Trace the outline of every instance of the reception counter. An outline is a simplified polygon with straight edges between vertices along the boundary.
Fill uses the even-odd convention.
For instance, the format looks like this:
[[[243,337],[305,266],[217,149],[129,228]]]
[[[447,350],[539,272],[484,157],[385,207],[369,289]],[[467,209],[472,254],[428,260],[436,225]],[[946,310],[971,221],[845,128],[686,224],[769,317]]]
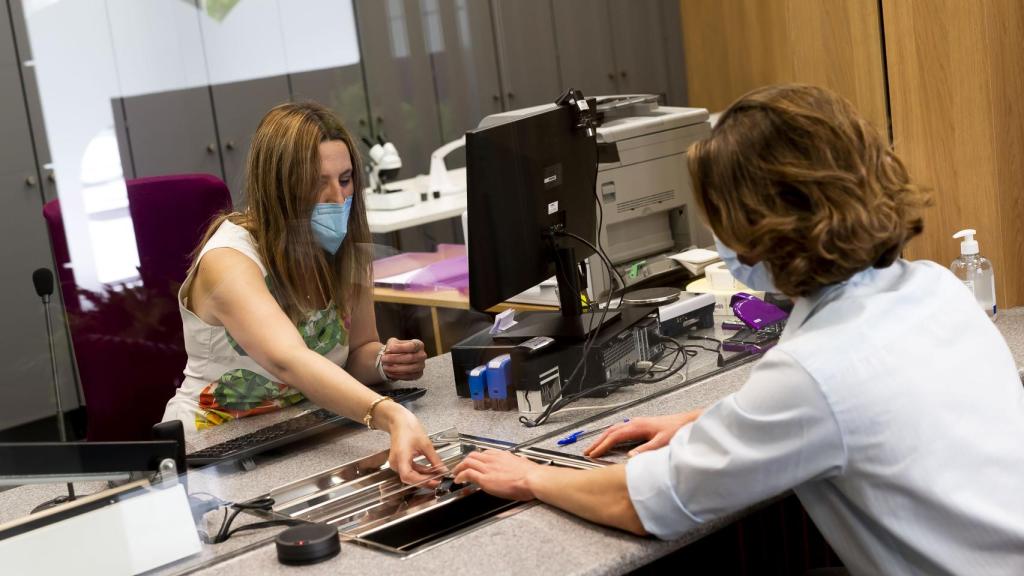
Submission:
[[[301,569],[307,574],[533,574],[622,574],[643,566],[722,527],[752,510],[742,510],[669,542],[637,537],[583,521],[543,504],[534,504],[518,513],[475,529],[456,539],[406,558],[345,542],[338,557]],[[409,405],[429,433],[455,427],[461,433],[579,455],[589,441],[558,448],[556,440],[571,431],[633,417],[679,412],[707,406],[742,387],[753,363],[722,369],[715,367],[715,354],[701,351],[681,372],[661,383],[636,385],[605,398],[586,399],[580,404],[594,409],[558,413],[542,426],[528,428],[519,423],[517,412],[474,411],[471,401],[455,396],[450,355],[429,359],[423,378],[414,384],[428,389],[427,395]],[[256,467],[248,471],[230,464],[189,472],[189,493],[213,495],[224,500],[243,501],[267,493],[270,489],[388,448],[388,435],[353,425],[275,453],[256,458]],[[219,545],[205,545],[200,556],[163,569],[160,573],[201,573],[294,574],[296,569],[278,564],[272,538],[281,528],[244,532]],[[59,485],[24,486],[0,494],[0,523],[26,514],[34,505],[61,492]],[[295,415],[304,408],[300,405],[277,413],[236,422],[231,426],[204,432],[190,450],[213,444]],[[1024,308],[1002,312],[997,323],[1019,366],[1024,366]],[[103,485],[75,485],[79,492],[97,491]],[[219,512],[208,515],[206,523],[215,528],[221,517]],[[608,455],[609,461],[624,461],[622,452]]]

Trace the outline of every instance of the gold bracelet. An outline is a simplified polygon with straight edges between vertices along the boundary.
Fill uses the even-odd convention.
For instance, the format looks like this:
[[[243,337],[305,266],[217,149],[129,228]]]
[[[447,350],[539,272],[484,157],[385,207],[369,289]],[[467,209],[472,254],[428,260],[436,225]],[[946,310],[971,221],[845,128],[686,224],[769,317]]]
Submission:
[[[369,430],[376,430],[373,426],[373,416],[375,408],[384,401],[393,400],[390,396],[382,396],[372,402],[367,411],[364,417],[363,422]]]

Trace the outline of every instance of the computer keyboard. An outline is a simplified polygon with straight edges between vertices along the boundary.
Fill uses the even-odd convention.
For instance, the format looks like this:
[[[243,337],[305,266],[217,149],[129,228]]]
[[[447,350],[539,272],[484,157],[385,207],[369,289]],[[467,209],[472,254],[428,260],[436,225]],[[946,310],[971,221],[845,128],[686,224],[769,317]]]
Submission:
[[[322,408],[307,412],[264,428],[197,451],[186,455],[187,464],[191,467],[203,466],[248,458],[257,454],[336,429],[339,425],[352,424],[351,420]],[[390,397],[397,402],[408,402],[422,397],[427,391],[423,388],[410,387],[379,391],[382,395]]]

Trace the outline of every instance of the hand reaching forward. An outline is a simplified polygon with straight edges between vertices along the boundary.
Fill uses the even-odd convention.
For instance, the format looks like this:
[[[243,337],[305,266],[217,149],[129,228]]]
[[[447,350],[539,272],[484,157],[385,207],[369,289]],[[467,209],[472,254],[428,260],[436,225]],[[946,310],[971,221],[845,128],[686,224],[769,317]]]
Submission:
[[[643,441],[644,443],[629,451],[627,455],[631,456],[667,445],[678,430],[683,426],[694,421],[702,414],[700,409],[684,413],[655,417],[642,417],[632,419],[628,422],[617,424],[604,431],[584,452],[586,457],[596,458],[605,454],[613,447],[618,444],[634,441]]]

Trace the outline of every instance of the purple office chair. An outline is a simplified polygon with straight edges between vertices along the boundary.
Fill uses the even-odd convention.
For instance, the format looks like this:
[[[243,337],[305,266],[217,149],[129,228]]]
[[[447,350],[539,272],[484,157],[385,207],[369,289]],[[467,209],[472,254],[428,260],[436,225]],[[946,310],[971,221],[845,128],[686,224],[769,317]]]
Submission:
[[[78,289],[73,272],[67,265],[70,261],[69,251],[59,199],[44,204],[43,213],[54,255],[79,377],[86,402],[87,422],[86,438],[94,441],[151,439],[151,426],[160,420],[166,402],[174,392],[173,385],[168,392],[167,386],[140,386],[136,384],[147,382],[149,372],[153,367],[168,363],[169,354],[166,345],[153,343],[154,338],[140,338],[135,326],[138,306],[133,307],[125,305],[135,294],[130,290],[94,292]],[[173,355],[175,363],[180,363],[178,353]],[[89,305],[82,307],[81,299],[88,301]]]
[[[177,292],[187,273],[191,257],[209,224],[218,214],[233,209],[228,187],[218,177],[202,174],[185,174],[135,179],[126,181],[129,208],[136,240],[142,286],[110,293],[111,301],[124,295],[124,312],[104,321],[107,326],[124,323],[122,335],[111,337],[106,329],[103,337],[88,338],[82,343],[88,355],[85,364],[99,357],[114,361],[113,374],[94,385],[82,377],[89,417],[88,440],[150,439],[152,426],[161,419],[166,404],[180,384],[187,357],[184,347],[181,320],[177,305]],[[83,364],[82,354],[78,354],[79,366]]]
[[[133,223],[140,262],[139,271],[144,284],[154,289],[177,288],[184,280],[190,262],[190,258],[208,225],[218,213],[231,210],[232,202],[228,188],[219,178],[204,174],[185,174],[136,179],[127,181],[129,208]]]
[[[97,293],[77,290],[70,275],[70,295],[65,287],[65,268],[60,265],[62,292],[66,302],[78,302],[78,293],[89,304],[74,310],[68,308],[69,325],[87,410],[87,439],[91,441],[147,440],[152,438],[152,426],[160,421],[166,404],[180,383],[186,359],[176,292],[186,273],[190,256],[210,221],[220,212],[231,209],[230,193],[218,178],[205,175],[182,175],[127,181],[129,208],[133,221],[140,260],[141,286],[121,286]],[[67,248],[58,202],[51,202],[43,209],[58,263],[67,260]]]

